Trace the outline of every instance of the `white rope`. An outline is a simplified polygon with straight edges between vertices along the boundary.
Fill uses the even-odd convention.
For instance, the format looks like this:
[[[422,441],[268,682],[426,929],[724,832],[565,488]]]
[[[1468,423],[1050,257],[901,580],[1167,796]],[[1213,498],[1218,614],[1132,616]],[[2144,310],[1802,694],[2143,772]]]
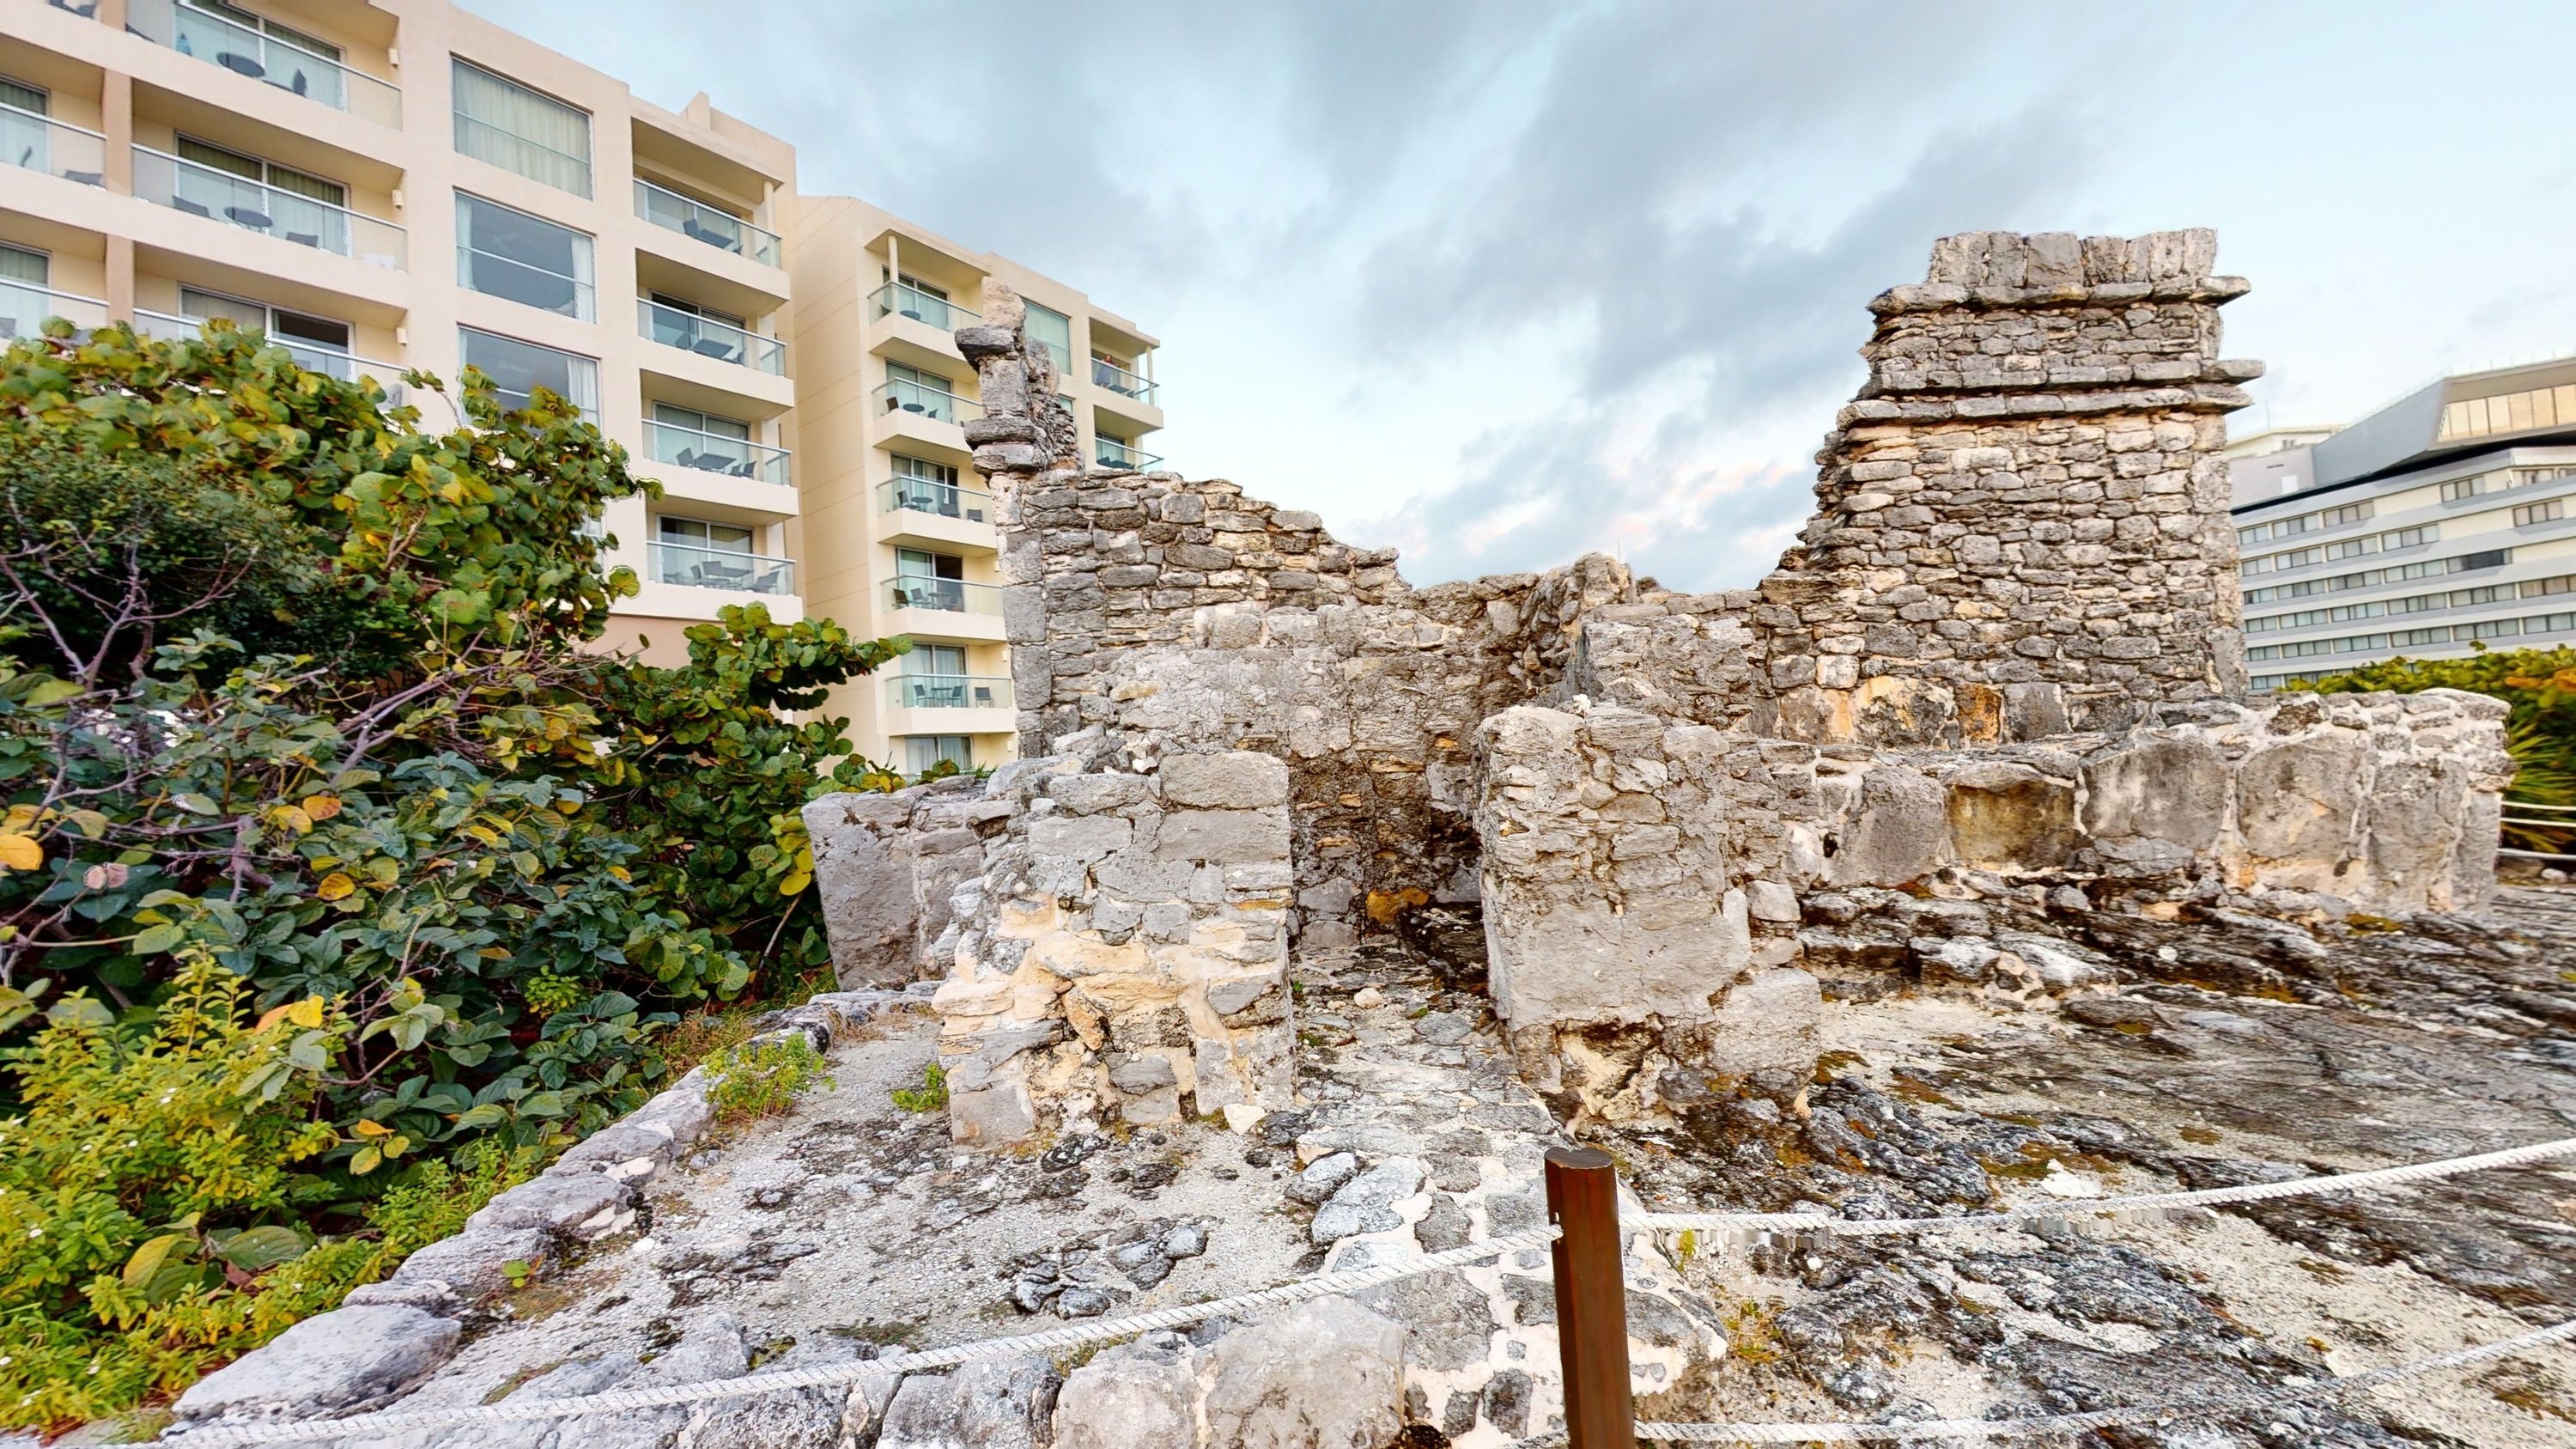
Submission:
[[[2403,1380],[2501,1358],[2517,1352],[2576,1339],[2576,1318],[2507,1339],[2421,1360],[2311,1384],[2281,1386],[2276,1392],[2012,1419],[1941,1420],[1906,1423],[1637,1423],[1635,1430],[1638,1440],[1750,1445],[2009,1438],[2085,1431],[2128,1423],[2199,1418],[2252,1411],[2301,1400],[2341,1396]]]
[[[2033,1221],[2108,1214],[2158,1214],[2231,1204],[2390,1187],[2481,1171],[2521,1166],[2576,1154],[2576,1137],[2488,1153],[2346,1174],[2169,1193],[2024,1203],[1993,1212],[1917,1218],[1851,1219],[1796,1213],[1649,1213],[1624,1216],[1623,1227],[1741,1234],[1748,1240],[1771,1234],[1796,1237],[1892,1235],[1944,1228],[2006,1226]]]
[[[1329,1272],[1231,1297],[944,1348],[885,1354],[873,1359],[639,1389],[612,1390],[575,1397],[413,1410],[389,1410],[338,1418],[250,1424],[221,1423],[172,1430],[165,1441],[186,1447],[274,1444],[676,1406],[714,1399],[845,1385],[864,1378],[954,1366],[974,1361],[1046,1353],[1338,1294],[1547,1245],[1561,1234],[1552,1226],[1363,1268]]]

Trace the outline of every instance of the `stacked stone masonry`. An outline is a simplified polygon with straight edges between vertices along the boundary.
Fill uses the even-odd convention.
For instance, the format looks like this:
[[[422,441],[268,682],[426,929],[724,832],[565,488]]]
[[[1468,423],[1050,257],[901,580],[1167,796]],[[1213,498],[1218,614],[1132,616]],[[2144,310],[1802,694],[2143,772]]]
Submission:
[[[1788,1073],[1818,1007],[1799,932],[1807,898],[1852,884],[1981,879],[2007,891],[2115,880],[2124,891],[2291,889],[2393,910],[2473,904],[2486,890],[2504,764],[2500,720],[2481,702],[2428,696],[2245,706],[2222,427],[2258,366],[2219,359],[2218,307],[2247,286],[2215,272],[2215,237],[2198,230],[2130,239],[1976,233],[1937,242],[1927,280],[1876,299],[1866,382],[1819,451],[1818,512],[1776,572],[1752,589],[1681,595],[1595,555],[1557,569],[1414,589],[1386,551],[1362,549],[1227,482],[1084,469],[1036,348],[999,307],[958,341],[986,382],[978,461],[996,491],[1023,752],[1077,785],[1035,792],[965,897],[949,966],[961,1137],[1004,1141],[1053,1116],[1266,1103],[1284,1088],[1285,1025],[1242,1031],[1189,993],[1227,970],[1270,971],[1288,946],[1346,947],[1420,907],[1481,905],[1497,1003],[1525,1069],[1594,1109],[1649,1056],[1696,1080]],[[1265,757],[1280,769],[1280,852],[1142,880],[1117,861],[1164,851],[1176,762]]]
[[[996,775],[993,790],[1017,807],[980,880],[959,893],[952,968],[933,1000],[943,1017],[942,1049],[953,1124],[962,1142],[1015,1142],[1046,1126],[1115,1119],[1142,1126],[1233,1107],[1266,1109],[1290,1106],[1291,1010],[1287,983],[1289,855],[1287,771],[1277,758],[1251,751],[1168,756],[1147,772],[1081,767],[1071,758],[1022,763]]]

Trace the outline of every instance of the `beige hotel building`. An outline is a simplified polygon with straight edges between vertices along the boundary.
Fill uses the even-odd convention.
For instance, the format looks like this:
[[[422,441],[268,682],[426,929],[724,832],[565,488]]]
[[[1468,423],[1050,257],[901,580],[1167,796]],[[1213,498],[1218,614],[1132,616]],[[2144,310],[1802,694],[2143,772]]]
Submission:
[[[177,337],[216,317],[259,328],[308,367],[387,384],[412,367],[452,380],[471,363],[513,395],[544,385],[580,405],[666,493],[613,505],[603,523],[643,590],[622,605],[608,641],[667,664],[685,656],[681,631],[729,604],[762,601],[775,618],[829,617],[864,635],[909,634],[917,643],[894,675],[853,683],[832,701],[862,753],[906,770],[1007,759],[1014,713],[1003,647],[991,502],[975,486],[961,424],[976,415],[974,376],[949,336],[972,319],[988,277],[1028,297],[1032,331],[1056,351],[1090,456],[1105,468],[1151,468],[1146,437],[1162,425],[1147,334],[1067,286],[848,198],[799,196],[793,147],[695,99],[677,113],[636,98],[623,83],[438,0],[0,0],[0,338],[34,330],[48,315]],[[425,427],[453,422],[438,397],[421,395]]]

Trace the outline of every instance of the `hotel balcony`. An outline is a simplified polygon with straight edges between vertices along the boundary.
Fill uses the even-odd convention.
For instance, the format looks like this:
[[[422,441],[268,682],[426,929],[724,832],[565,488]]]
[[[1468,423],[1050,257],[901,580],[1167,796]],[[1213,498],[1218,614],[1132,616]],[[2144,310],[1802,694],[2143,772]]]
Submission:
[[[640,178],[634,182],[636,216],[653,225],[770,268],[781,266],[781,240],[778,235],[736,216]]]
[[[272,336],[264,339],[269,348],[284,352],[300,367],[345,381],[370,378],[386,393],[388,404],[399,405],[405,401],[404,367]],[[145,337],[168,341],[193,341],[202,338],[203,319],[137,308],[134,315],[135,330]]]
[[[380,267],[399,270],[407,267],[407,235],[402,227],[341,207],[138,145],[133,148],[135,194],[160,206]]]
[[[795,594],[793,560],[657,540],[647,544],[650,562],[649,579],[655,583],[771,596]]]
[[[901,441],[944,451],[960,462],[971,461],[971,450],[965,440],[962,423],[982,416],[980,405],[944,389],[897,377],[880,386],[873,394],[879,414],[876,443],[882,447]]]
[[[102,134],[8,105],[0,105],[0,162],[92,187],[103,186],[106,144]]]
[[[885,581],[880,633],[969,642],[1002,642],[1001,586],[946,578],[901,576]]]
[[[878,484],[879,541],[911,546],[997,552],[998,539],[992,495],[978,490],[918,478],[900,477]]]
[[[730,363],[774,376],[784,376],[786,344],[721,320],[682,311],[645,298],[638,298],[639,332],[647,339],[725,363]]]
[[[288,40],[247,27],[221,15],[169,0],[126,0],[126,30],[156,44],[357,117],[395,129],[401,127],[401,98],[397,87]]]
[[[108,308],[103,300],[83,297],[27,283],[0,281],[0,343],[38,334],[45,320],[58,316],[71,323],[76,330],[86,331],[106,324]]]
[[[1166,461],[1162,456],[1149,453],[1121,440],[1102,435],[1095,438],[1094,457],[1097,467],[1142,472],[1160,467]]]
[[[1008,678],[935,674],[894,676],[886,680],[885,716],[881,723],[889,735],[939,735],[1008,733],[1016,728],[1012,684]]]
[[[788,451],[740,438],[649,419],[643,423],[643,458],[662,467],[638,469],[663,482],[667,497],[719,505],[745,522],[774,522],[794,514],[797,508]]]
[[[957,329],[981,324],[980,314],[961,304],[901,282],[888,282],[867,298],[871,352],[916,367],[938,367],[963,361],[952,336]]]

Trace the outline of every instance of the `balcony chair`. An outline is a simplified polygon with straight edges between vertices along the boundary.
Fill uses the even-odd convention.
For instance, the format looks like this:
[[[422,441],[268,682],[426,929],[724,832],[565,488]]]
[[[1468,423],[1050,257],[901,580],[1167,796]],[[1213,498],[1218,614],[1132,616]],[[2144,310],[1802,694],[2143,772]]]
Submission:
[[[176,209],[199,216],[212,218],[213,213],[208,206],[188,198],[174,195],[171,204]]]
[[[318,233],[290,232],[285,233],[285,238],[291,242],[308,246],[320,250],[321,239]]]

